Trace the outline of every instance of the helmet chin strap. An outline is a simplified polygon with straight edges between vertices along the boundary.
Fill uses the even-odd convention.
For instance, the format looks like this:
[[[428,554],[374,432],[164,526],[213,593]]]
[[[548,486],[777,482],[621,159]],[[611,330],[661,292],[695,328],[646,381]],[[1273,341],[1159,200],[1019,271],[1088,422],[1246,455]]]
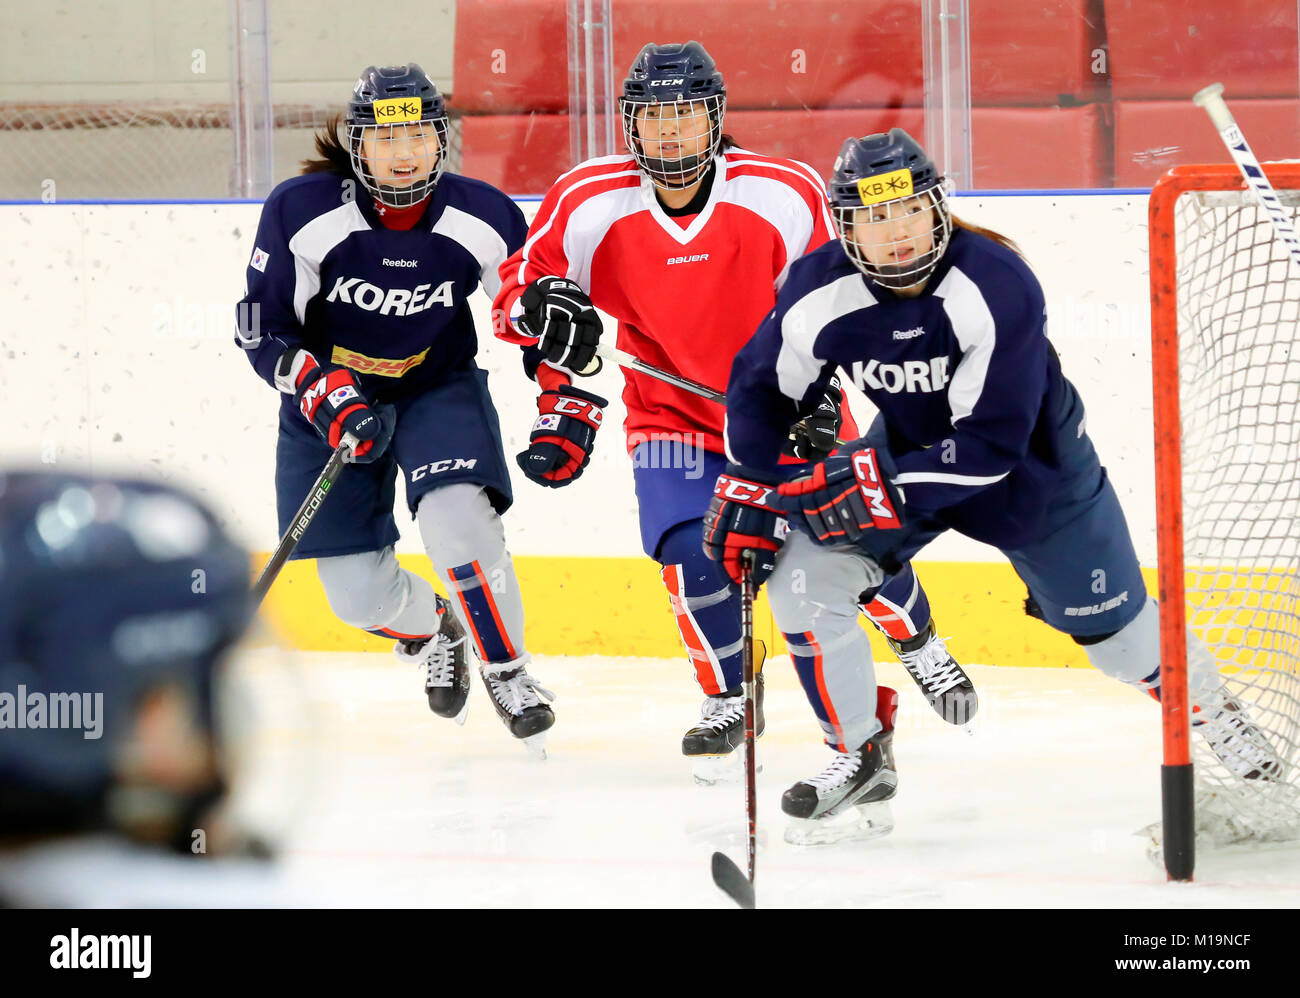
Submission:
[[[668,160],[645,158],[645,170],[655,185],[667,190],[679,190],[687,188],[696,183],[703,177],[709,161],[705,157],[698,155],[681,160]],[[670,183],[669,178],[676,179],[688,170],[692,172],[690,177],[677,184]],[[672,169],[667,168],[667,164],[672,164]]]

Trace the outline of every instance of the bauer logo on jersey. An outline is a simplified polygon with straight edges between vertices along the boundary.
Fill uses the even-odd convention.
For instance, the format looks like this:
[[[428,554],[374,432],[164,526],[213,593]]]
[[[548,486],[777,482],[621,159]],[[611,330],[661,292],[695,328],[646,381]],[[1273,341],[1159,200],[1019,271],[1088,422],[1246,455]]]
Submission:
[[[269,260],[269,253],[256,246],[249,265],[260,272],[264,272]]]
[[[347,401],[358,397],[358,392],[352,385],[345,385],[333,390],[327,397],[330,403],[336,408],[340,408]]]
[[[873,177],[860,179],[857,184],[858,193],[863,205],[872,205],[897,198],[909,196],[913,193],[913,183],[910,169],[905,168]]]
[[[382,123],[413,121],[420,121],[422,105],[420,99],[404,98],[374,100],[372,106],[376,121]]]

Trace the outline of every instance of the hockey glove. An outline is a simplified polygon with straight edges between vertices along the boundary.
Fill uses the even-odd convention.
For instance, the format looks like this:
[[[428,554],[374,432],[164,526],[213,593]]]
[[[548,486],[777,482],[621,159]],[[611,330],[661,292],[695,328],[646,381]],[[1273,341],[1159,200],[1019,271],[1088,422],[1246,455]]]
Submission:
[[[874,448],[864,447],[843,455],[832,456],[814,468],[811,473],[780,485],[778,489],[780,506],[789,518],[791,527],[806,533],[819,544],[828,545],[862,542],[868,531],[901,529],[902,521],[899,512],[903,504],[901,493],[881,474],[879,456]],[[868,538],[867,548],[880,549],[874,538]]]
[[[730,578],[738,584],[742,582],[742,556],[747,550],[754,554],[753,577],[755,587],[760,586],[773,573],[777,554],[788,532],[788,525],[776,503],[777,497],[775,487],[733,474],[731,467],[717,479],[709,508],[704,519],[703,548],[709,558],[720,563]]]
[[[786,453],[806,461],[818,461],[827,457],[835,450],[842,421],[841,407],[843,396],[838,376],[832,376],[825,390],[810,411],[792,427],[786,446]]]
[[[601,321],[589,297],[578,284],[566,278],[547,276],[538,279],[526,288],[520,300],[523,311],[518,323],[525,333],[538,337],[538,346],[552,364],[583,376],[593,375],[601,369],[601,362],[595,353],[602,331]]]
[[[352,371],[332,364],[321,365],[310,352],[302,349],[290,349],[282,355],[277,365],[275,381],[281,391],[293,394],[300,411],[331,448],[337,448],[344,433],[350,433],[360,441],[350,459],[356,463],[370,463],[381,455],[391,435],[391,429],[370,406],[361,392]]]
[[[609,404],[604,398],[566,384],[561,388],[544,390],[537,399],[539,413],[531,431],[528,449],[517,455],[517,462],[529,479],[543,486],[558,488],[568,484],[580,476],[590,460],[596,433],[603,420],[603,407]]]

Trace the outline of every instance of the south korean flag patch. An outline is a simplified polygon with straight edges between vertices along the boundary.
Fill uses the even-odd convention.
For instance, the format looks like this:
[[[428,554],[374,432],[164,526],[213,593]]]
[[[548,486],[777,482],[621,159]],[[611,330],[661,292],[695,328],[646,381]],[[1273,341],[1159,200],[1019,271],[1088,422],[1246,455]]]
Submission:
[[[352,385],[345,385],[331,391],[327,397],[331,405],[336,409],[342,408],[346,401],[359,397],[357,390]]]
[[[250,267],[264,273],[269,259],[269,253],[256,246],[250,262]]]
[[[538,416],[533,427],[533,432],[540,430],[554,431],[557,430],[561,418],[559,414],[552,413]]]

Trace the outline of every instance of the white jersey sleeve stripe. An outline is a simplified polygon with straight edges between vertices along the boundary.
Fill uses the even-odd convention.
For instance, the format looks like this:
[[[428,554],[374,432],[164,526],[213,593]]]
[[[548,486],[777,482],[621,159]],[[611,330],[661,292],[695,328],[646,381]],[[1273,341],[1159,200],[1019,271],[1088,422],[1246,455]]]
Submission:
[[[531,234],[525,243],[518,270],[516,281],[521,286],[526,285],[526,269],[529,262],[530,251],[537,241],[543,237],[553,226],[565,201],[573,194],[589,184],[603,182],[623,177],[637,177],[640,173],[635,169],[597,175],[574,184],[559,197],[549,218]],[[629,157],[612,157],[613,160],[632,162]]]
[[[304,324],[307,304],[320,291],[320,265],[325,256],[354,232],[369,230],[369,226],[356,204],[350,201],[311,220],[290,238],[288,245],[294,259],[295,271],[293,307],[299,323]]]
[[[798,301],[786,312],[781,325],[781,344],[776,364],[779,388],[788,398],[800,400],[821,373],[825,360],[814,355],[815,342],[822,330],[833,321],[854,311],[872,306],[877,302],[859,273],[855,272],[816,289]]]
[[[478,262],[480,269],[480,279],[486,293],[494,298],[501,285],[498,269],[508,256],[506,243],[499,233],[489,224],[482,219],[448,205],[431,231],[453,240],[465,248]]]
[[[913,472],[900,474],[892,480],[895,485],[920,484],[946,484],[964,486],[984,486],[993,484],[1005,478],[1010,471],[992,476],[975,476],[946,473]]]
[[[963,353],[948,388],[948,400],[953,424],[972,413],[982,395],[996,341],[996,326],[991,312],[978,286],[958,268],[952,267],[934,294],[944,300],[944,308]]]
[[[806,252],[812,233],[812,221],[805,199],[789,184],[769,177],[753,176],[730,177],[722,192],[722,200],[749,209],[772,225],[780,236],[785,247],[785,264],[773,283],[778,291],[783,286],[791,264]]]
[[[819,208],[828,231],[834,233],[835,231],[829,212],[827,195],[825,186],[820,176],[807,165],[799,161],[788,161],[793,166],[787,166],[777,163],[759,160],[737,160],[730,163],[731,167],[750,165],[774,169],[794,174],[806,180],[811,181],[818,196]]]

